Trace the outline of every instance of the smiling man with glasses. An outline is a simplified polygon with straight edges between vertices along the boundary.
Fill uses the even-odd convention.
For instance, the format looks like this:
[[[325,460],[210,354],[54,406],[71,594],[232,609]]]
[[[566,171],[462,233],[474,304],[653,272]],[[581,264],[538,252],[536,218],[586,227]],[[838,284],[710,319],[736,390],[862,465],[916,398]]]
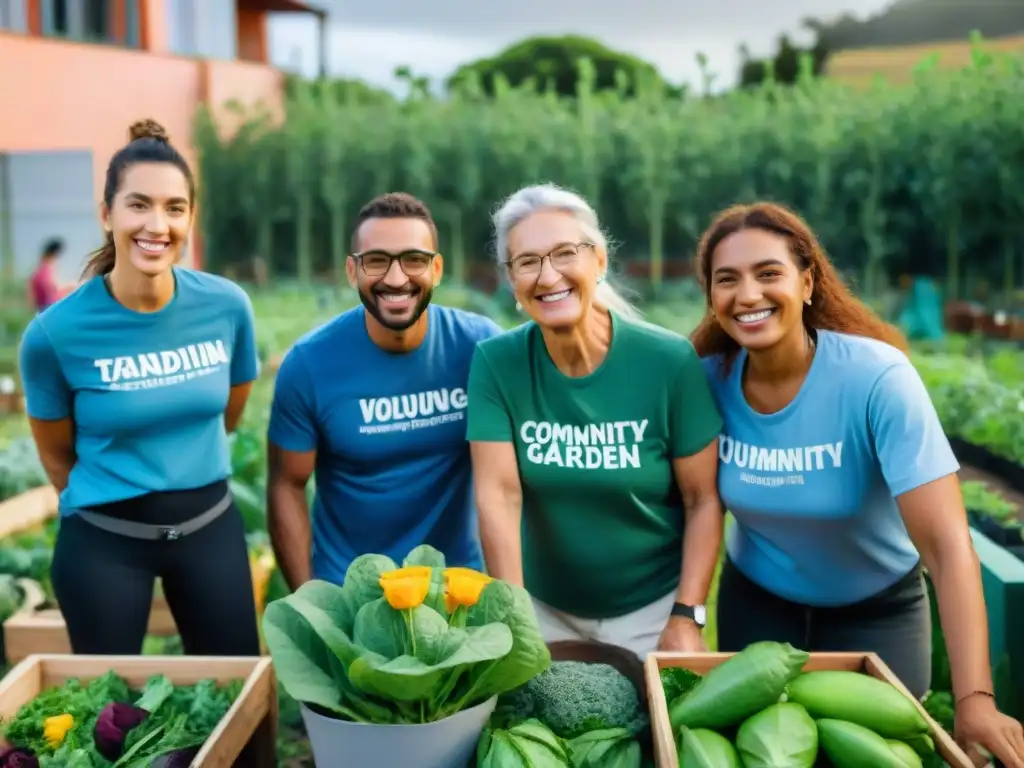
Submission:
[[[437,230],[427,206],[409,194],[390,193],[374,199],[359,212],[347,266],[348,281],[358,292],[362,303],[302,338],[286,356],[278,373],[269,429],[268,525],[278,564],[292,589],[313,578],[340,583],[352,559],[366,552],[385,553],[399,562],[417,545],[427,543],[444,552],[449,565],[481,568],[465,417],[469,366],[477,343],[502,331],[492,320],[470,312],[431,304],[433,290],[442,277],[443,259],[438,251]],[[316,469],[313,519],[307,505],[306,486]]]

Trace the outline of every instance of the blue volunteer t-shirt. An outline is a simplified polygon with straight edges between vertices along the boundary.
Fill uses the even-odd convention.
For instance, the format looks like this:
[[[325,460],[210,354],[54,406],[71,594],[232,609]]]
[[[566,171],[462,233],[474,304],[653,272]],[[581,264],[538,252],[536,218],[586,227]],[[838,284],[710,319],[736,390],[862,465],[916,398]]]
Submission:
[[[704,361],[725,425],[719,444],[719,488],[722,501],[736,519],[727,542],[729,556],[741,572],[767,590],[789,600],[813,606],[848,605],[877,594],[909,573],[920,558],[903,524],[895,497],[959,470],[929,396],[915,368],[901,351],[885,343],[860,337],[819,330],[817,350],[808,375],[796,398],[779,413],[760,415],[747,404],[740,385],[746,352],[741,352],[725,380],[714,357]]]
[[[224,419],[231,387],[255,380],[259,371],[251,302],[243,290],[230,281],[204,272],[175,268],[176,290],[171,302],[158,312],[142,313],[128,309],[113,299],[101,277],[95,277],[33,319],[24,332],[19,352],[28,416],[40,420],[74,419],[76,460],[59,504],[63,516],[76,510],[156,492],[197,488],[229,477],[230,465]]]
[[[449,564],[482,568],[472,493],[471,463],[466,435],[467,380],[475,344],[502,331],[485,316],[430,304],[425,342],[409,353],[395,354],[382,350],[368,337],[364,307],[353,308],[302,338],[287,354],[277,375],[268,438],[277,446],[290,452],[316,451],[312,562],[314,577],[340,584],[351,561],[361,553],[384,553],[399,562],[415,547],[425,542],[443,552]]]

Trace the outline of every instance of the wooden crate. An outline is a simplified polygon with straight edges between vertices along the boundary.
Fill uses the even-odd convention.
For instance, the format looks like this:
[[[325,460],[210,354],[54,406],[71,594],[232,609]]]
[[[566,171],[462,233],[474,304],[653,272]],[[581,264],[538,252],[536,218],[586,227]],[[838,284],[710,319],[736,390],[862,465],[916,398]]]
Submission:
[[[689,654],[682,653],[654,652],[645,660],[645,672],[654,743],[656,765],[660,768],[679,768],[676,738],[668,721],[668,705],[660,678],[660,670],[664,668],[683,667],[703,675],[735,654],[723,653]],[[875,653],[820,652],[811,654],[803,671],[840,670],[861,672],[888,682],[910,698],[929,724],[937,750],[951,768],[973,768],[973,764],[952,738],[931,717]]]
[[[16,663],[34,654],[71,654],[72,651],[65,621],[58,608],[18,612],[3,623],[4,649],[8,663]],[[177,634],[176,624],[164,597],[154,596],[147,633],[154,636],[169,637]]]
[[[25,492],[0,502],[0,539],[5,538],[37,528],[58,515],[58,494],[52,486],[43,486]]]
[[[0,681],[0,722],[15,716],[19,708],[50,687],[63,684],[70,678],[93,679],[112,670],[123,677],[132,687],[141,688],[150,677],[156,674],[164,674],[175,684],[190,685],[209,678],[223,684],[234,679],[245,679],[245,684],[238,697],[191,764],[191,768],[273,768],[276,764],[276,733],[277,711],[276,680],[270,659],[263,657],[170,657],[34,655],[23,660]]]

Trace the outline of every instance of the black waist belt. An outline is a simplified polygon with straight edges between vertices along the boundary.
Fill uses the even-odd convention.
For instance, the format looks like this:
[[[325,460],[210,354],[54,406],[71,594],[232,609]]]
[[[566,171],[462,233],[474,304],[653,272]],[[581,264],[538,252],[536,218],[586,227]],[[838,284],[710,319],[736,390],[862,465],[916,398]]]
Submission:
[[[211,508],[196,517],[174,526],[152,525],[113,517],[98,513],[79,510],[74,513],[88,523],[111,533],[137,539],[157,541],[174,541],[202,529],[213,522],[229,509],[233,502],[233,496],[229,491],[221,501]]]

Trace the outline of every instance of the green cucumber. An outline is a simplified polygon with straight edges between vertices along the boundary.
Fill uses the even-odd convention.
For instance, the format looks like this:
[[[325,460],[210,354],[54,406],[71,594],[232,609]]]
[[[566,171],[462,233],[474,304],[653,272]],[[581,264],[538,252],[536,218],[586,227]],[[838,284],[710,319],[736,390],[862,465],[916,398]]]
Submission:
[[[912,735],[929,732],[928,723],[910,698],[890,684],[866,674],[849,671],[830,671],[806,672],[795,678],[786,689],[787,700],[801,704],[816,719],[833,719],[855,723],[871,730],[883,737],[903,740]]]
[[[906,764],[891,748],[886,740],[868,728],[854,723],[831,719],[818,719],[817,723],[819,743],[821,749],[836,768],[907,768]]]
[[[791,680],[796,677],[810,655],[788,644],[769,641],[763,641],[752,644],[708,672],[693,689],[669,705],[669,720],[675,734],[681,727],[718,729],[737,725],[766,707],[778,702]]]

